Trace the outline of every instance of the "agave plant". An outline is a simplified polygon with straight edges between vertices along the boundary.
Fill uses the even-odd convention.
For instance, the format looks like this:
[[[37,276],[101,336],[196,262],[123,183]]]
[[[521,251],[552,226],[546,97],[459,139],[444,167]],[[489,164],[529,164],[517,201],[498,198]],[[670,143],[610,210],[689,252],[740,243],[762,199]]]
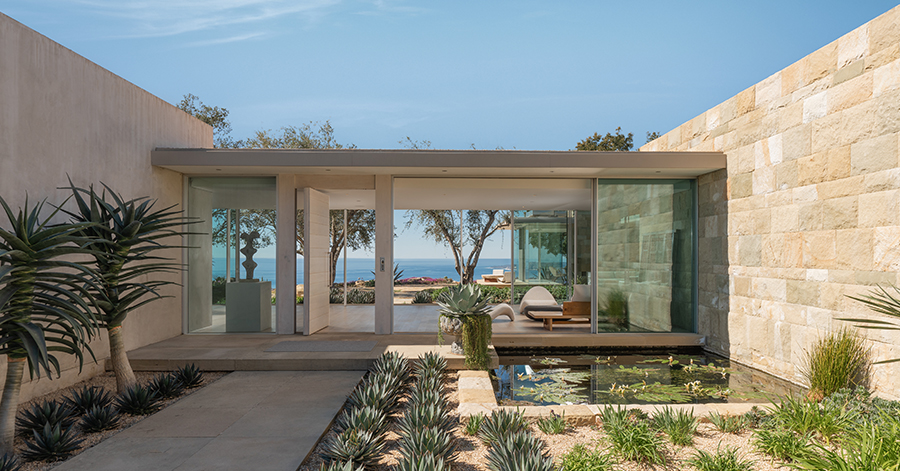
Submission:
[[[398,399],[396,386],[374,381],[364,381],[352,392],[348,398],[348,404],[352,407],[364,407],[369,406],[383,411],[386,413],[392,413],[398,406]]]
[[[365,466],[354,467],[353,462],[344,462],[332,461],[329,465],[322,464],[319,471],[365,471]]]
[[[402,456],[397,465],[397,471],[451,471],[450,463],[446,463],[440,458],[436,458],[430,454],[425,454],[420,456],[407,458]]]
[[[120,420],[118,412],[111,406],[94,406],[83,416],[81,426],[83,431],[89,433],[94,433],[113,429],[117,427]]]
[[[365,431],[350,430],[339,434],[328,439],[323,443],[322,456],[328,460],[349,463],[366,467],[372,466],[378,462],[385,444],[383,435],[374,435]]]
[[[418,457],[429,454],[446,462],[454,460],[456,455],[456,446],[454,438],[449,432],[439,427],[426,427],[418,430],[414,430],[409,433],[404,435],[399,447],[401,455],[408,460],[412,460]]]
[[[0,471],[18,471],[22,468],[16,456],[9,454],[4,454],[0,459]]]
[[[409,365],[406,359],[400,354],[396,352],[384,352],[374,363],[371,371],[377,375],[384,375],[398,378],[401,383],[406,381],[410,375]]]
[[[185,388],[192,389],[200,386],[203,381],[203,375],[195,364],[190,364],[176,369],[173,373]]]
[[[175,375],[163,373],[158,375],[151,380],[147,388],[154,392],[155,392],[160,399],[168,399],[176,397],[182,394],[184,390],[184,387]]]
[[[124,391],[116,400],[116,405],[121,412],[133,415],[146,415],[154,412],[160,408],[159,400],[155,391],[153,391],[140,385],[136,385]]]
[[[525,432],[519,432],[499,440],[489,449],[486,457],[488,468],[494,471],[553,471],[553,459],[546,454],[543,442],[532,434]]]
[[[440,390],[437,390],[425,388],[413,387],[409,396],[409,404],[411,408],[429,405],[436,405],[444,409],[449,409],[449,404]]]
[[[26,364],[31,377],[55,371],[59,374],[60,366],[55,354],[73,354],[80,368],[84,360],[83,350],[94,356],[87,343],[96,331],[91,307],[85,301],[84,285],[91,285],[94,274],[89,268],[71,261],[71,257],[86,254],[86,240],[78,234],[90,224],[49,225],[57,211],[42,219],[43,202],[29,208],[28,202],[15,214],[1,197],[0,202],[8,219],[10,230],[0,229],[0,355],[7,356],[7,370],[0,407],[0,454],[12,453],[15,434],[15,416],[18,406],[21,383]]]
[[[66,403],[74,409],[78,413],[82,415],[94,407],[105,407],[113,403],[113,399],[105,389],[95,386],[83,386],[81,389],[73,391],[72,396],[66,399]]]
[[[398,423],[398,427],[404,435],[408,435],[425,428],[435,428],[448,432],[453,429],[453,418],[446,409],[436,404],[428,404],[410,407]]]
[[[505,409],[501,409],[494,412],[482,422],[479,432],[479,436],[485,444],[491,446],[504,438],[527,430],[527,424],[522,414],[518,412],[513,412]]]
[[[78,449],[83,440],[77,438],[73,428],[61,428],[59,424],[52,426],[46,423],[42,429],[33,431],[33,440],[25,440],[26,448],[22,455],[27,459],[35,461],[41,460],[48,461],[58,461],[66,458]]]
[[[70,178],[68,189],[72,191],[77,207],[76,211],[64,211],[77,223],[88,223],[76,234],[94,240],[91,246],[94,266],[101,277],[97,285],[92,285],[90,291],[96,301],[98,323],[108,331],[110,348],[110,359],[115,373],[118,393],[122,393],[137,382],[127,357],[122,326],[128,314],[151,302],[166,297],[159,292],[162,287],[177,284],[173,281],[154,279],[154,276],[176,273],[182,269],[168,259],[155,255],[160,250],[174,247],[160,243],[161,239],[183,235],[177,228],[192,222],[181,216],[181,212],[172,210],[173,206],[158,210],[153,209],[156,201],[145,198],[126,199],[105,185],[103,193],[99,196],[91,186],[87,189],[75,187]],[[107,194],[112,201],[107,202]]]
[[[440,307],[439,312],[442,317],[462,320],[463,325],[462,334],[462,346],[465,357],[465,366],[472,369],[487,370],[490,364],[490,359],[488,355],[488,348],[491,338],[491,320],[488,315],[490,298],[482,296],[481,289],[478,285],[472,284],[453,286],[438,298],[437,303]]]
[[[45,401],[45,402],[33,405],[30,409],[25,409],[17,419],[16,424],[19,434],[25,436],[30,436],[34,430],[42,430],[47,423],[51,426],[60,425],[64,430],[70,427],[77,421],[76,410],[66,404],[55,401]]]
[[[418,360],[414,367],[415,374],[418,376],[427,376],[435,374],[441,376],[447,371],[447,363],[445,358],[437,352],[428,352],[423,355],[418,357]]]
[[[358,430],[370,432],[374,435],[380,435],[385,432],[388,424],[386,414],[382,410],[371,407],[354,407],[346,410],[336,419],[335,424],[338,430],[342,431],[353,430]]]

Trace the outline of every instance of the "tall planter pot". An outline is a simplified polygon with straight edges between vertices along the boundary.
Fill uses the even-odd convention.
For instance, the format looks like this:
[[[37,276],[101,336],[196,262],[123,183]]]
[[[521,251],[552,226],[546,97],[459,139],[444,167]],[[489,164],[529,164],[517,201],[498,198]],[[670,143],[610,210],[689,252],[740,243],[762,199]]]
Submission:
[[[492,320],[489,315],[483,314],[463,316],[462,341],[465,357],[465,366],[470,369],[481,370],[488,370],[490,367],[489,346],[492,335]]]

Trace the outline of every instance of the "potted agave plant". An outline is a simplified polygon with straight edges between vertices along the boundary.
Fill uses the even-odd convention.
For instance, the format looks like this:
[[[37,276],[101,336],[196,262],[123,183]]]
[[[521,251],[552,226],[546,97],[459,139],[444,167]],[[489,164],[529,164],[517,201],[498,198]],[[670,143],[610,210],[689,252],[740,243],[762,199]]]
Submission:
[[[465,356],[465,364],[467,368],[487,370],[490,364],[488,349],[492,334],[491,325],[489,298],[483,298],[480,286],[473,284],[453,286],[438,298],[437,303],[440,307],[439,311],[440,315],[441,331],[448,331],[452,326],[461,327],[462,351]]]

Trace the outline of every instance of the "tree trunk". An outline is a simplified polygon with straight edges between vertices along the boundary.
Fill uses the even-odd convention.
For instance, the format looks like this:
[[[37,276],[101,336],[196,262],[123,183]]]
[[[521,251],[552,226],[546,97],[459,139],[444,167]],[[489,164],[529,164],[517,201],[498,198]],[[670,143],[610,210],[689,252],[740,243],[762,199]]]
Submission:
[[[113,326],[108,328],[109,341],[110,345],[110,358],[116,378],[117,389],[117,393],[121,394],[129,388],[136,384],[136,378],[132,369],[126,353],[124,342],[124,338],[121,325]]]
[[[15,426],[15,422],[19,400],[19,394],[21,386],[21,382],[26,360],[25,358],[18,359],[14,359],[7,357],[7,373],[1,400],[0,401],[0,424],[2,436],[0,436],[0,455],[14,453]]]

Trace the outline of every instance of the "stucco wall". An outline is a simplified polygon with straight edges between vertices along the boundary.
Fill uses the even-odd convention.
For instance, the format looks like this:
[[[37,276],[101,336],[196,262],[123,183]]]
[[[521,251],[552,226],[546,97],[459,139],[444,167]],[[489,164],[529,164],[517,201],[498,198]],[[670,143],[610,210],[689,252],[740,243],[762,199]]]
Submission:
[[[728,154],[727,170],[703,176],[699,181],[700,213],[700,332],[707,336],[708,346],[733,358],[793,380],[800,378],[797,368],[807,347],[822,333],[845,324],[835,317],[872,316],[861,304],[845,296],[866,293],[875,283],[897,283],[900,266],[900,168],[897,149],[900,138],[900,7],[897,7],[640,148],[644,151],[681,150],[718,150]],[[867,331],[878,359],[900,358],[899,332]],[[882,395],[897,397],[900,390],[900,363],[875,367],[875,386]]]
[[[182,198],[182,177],[175,172],[150,167],[150,151],[156,147],[212,147],[212,132],[210,127],[121,78],[0,13],[0,194],[14,208],[23,204],[27,193],[30,203],[45,198],[54,203],[62,202],[68,193],[56,188],[67,185],[67,173],[79,187],[103,182],[128,197],[148,196],[159,199],[159,206],[180,205]],[[173,297],[154,303],[129,317],[124,326],[127,346],[131,349],[181,334],[181,289],[173,286],[164,293]],[[77,379],[77,366],[70,360],[63,362],[67,369],[61,381],[44,380],[23,386],[22,399],[69,384]],[[87,363],[83,375],[95,374],[102,369],[108,350],[105,333],[92,344],[99,364]],[[180,250],[169,254],[180,261]],[[180,282],[180,274],[171,279]]]

